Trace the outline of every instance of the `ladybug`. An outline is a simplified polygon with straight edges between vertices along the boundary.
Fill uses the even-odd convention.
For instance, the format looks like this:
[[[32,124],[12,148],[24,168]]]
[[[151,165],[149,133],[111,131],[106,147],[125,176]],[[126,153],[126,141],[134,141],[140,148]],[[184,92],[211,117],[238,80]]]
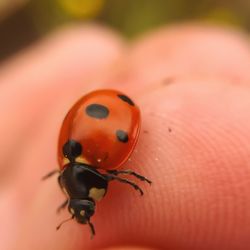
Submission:
[[[115,180],[130,185],[143,196],[143,191],[138,185],[131,181],[120,176],[131,175],[142,181],[146,181],[151,185],[151,181],[131,170],[118,170],[128,159],[133,151],[138,140],[141,122],[140,113],[139,109],[131,99],[119,91],[113,90],[96,90],[82,97],[69,111],[64,120],[59,134],[58,151],[58,160],[60,169],[52,171],[42,179],[46,179],[56,173],[59,173],[58,181],[60,186],[67,198],[57,211],[59,211],[67,206],[70,213],[71,217],[60,224],[57,229],[66,221],[73,219],[82,224],[88,224],[90,228],[92,236],[96,233],[90,218],[94,215],[95,211],[96,202],[101,200],[105,195],[107,191],[109,182]]]

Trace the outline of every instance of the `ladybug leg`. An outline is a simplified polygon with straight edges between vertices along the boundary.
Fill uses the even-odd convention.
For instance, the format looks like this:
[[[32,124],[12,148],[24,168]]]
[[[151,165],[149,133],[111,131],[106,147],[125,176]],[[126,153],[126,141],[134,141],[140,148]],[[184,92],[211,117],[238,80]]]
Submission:
[[[68,199],[64,201],[57,209],[57,213],[61,213],[59,212],[66,207],[68,203]]]
[[[56,228],[56,230],[59,230],[62,225],[67,222],[73,219],[74,219],[75,216],[73,214],[71,217],[61,222]]]
[[[142,190],[139,186],[132,182],[126,179],[122,178],[119,177],[113,174],[108,175],[106,176],[108,181],[114,180],[118,180],[117,181],[131,185],[134,189],[139,191],[141,195],[143,195],[143,191]]]
[[[60,173],[60,171],[56,169],[57,170],[54,170],[50,172],[46,175],[42,177],[42,180],[45,180],[57,173]]]
[[[95,234],[95,229],[93,224],[89,221],[88,220],[88,224],[90,228],[91,234],[91,238],[92,240]]]
[[[108,170],[107,172],[111,174],[117,175],[122,174],[126,174],[135,176],[137,178],[142,181],[145,181],[150,184],[153,183],[150,180],[143,176],[138,174],[137,173],[133,171],[128,169],[129,170]]]
[[[68,203],[68,199],[67,199],[57,208],[56,212],[57,211],[58,214],[62,209],[64,209]],[[58,181],[59,185],[63,191],[63,187],[61,183],[61,175],[58,176]]]

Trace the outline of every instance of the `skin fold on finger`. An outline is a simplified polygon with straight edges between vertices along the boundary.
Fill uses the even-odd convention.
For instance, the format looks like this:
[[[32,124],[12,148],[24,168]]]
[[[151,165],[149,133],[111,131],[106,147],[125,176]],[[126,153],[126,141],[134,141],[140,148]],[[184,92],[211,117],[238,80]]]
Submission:
[[[124,185],[115,183],[111,184],[108,194],[98,206],[93,222],[96,227],[97,234],[94,240],[90,241],[88,228],[71,221],[57,232],[53,229],[62,219],[69,217],[65,210],[58,218],[53,210],[63,201],[55,179],[41,184],[32,204],[28,209],[22,221],[17,244],[22,249],[76,249],[103,248],[112,246],[133,245],[164,249],[241,249],[249,245],[250,215],[249,181],[250,175],[249,135],[250,119],[247,114],[250,107],[250,97],[246,86],[235,86],[204,80],[202,85],[198,82],[176,83],[154,91],[137,99],[139,106],[143,106],[143,121],[142,134],[138,146],[131,159],[123,168],[131,168],[152,179],[153,183],[151,187],[142,184],[146,196],[141,197],[134,191]],[[40,153],[45,156],[44,162],[50,161],[52,157],[51,150],[53,145],[45,146],[47,128],[43,127],[44,144]],[[31,155],[29,165],[36,160],[39,155]],[[43,166],[37,166],[38,172],[42,172]],[[36,143],[31,145],[39,146],[39,138]],[[32,231],[32,240],[29,239]]]
[[[221,79],[223,83],[225,80],[233,84],[244,84],[249,85],[250,79],[250,53],[249,40],[247,35],[236,30],[227,29],[224,27],[219,27],[197,24],[180,24],[178,25],[173,25],[167,28],[162,28],[145,35],[132,44],[131,49],[127,56],[128,58],[126,67],[121,75],[121,79],[127,79],[126,83],[133,87],[134,91],[138,89],[140,92],[142,84],[146,88],[155,87],[156,83],[163,82],[167,84],[183,79],[191,78],[196,80],[201,79]]]
[[[0,127],[1,140],[0,145],[0,159],[1,183],[6,175],[3,173],[15,169],[15,164],[25,148],[25,145],[29,139],[37,133],[37,127],[41,123],[54,102],[62,102],[66,110],[75,100],[88,90],[101,87],[105,81],[114,71],[110,70],[120,59],[124,52],[125,47],[120,38],[107,29],[96,26],[76,26],[66,27],[25,51],[2,66],[0,73],[0,104],[2,108],[0,111],[1,117],[3,117]]]

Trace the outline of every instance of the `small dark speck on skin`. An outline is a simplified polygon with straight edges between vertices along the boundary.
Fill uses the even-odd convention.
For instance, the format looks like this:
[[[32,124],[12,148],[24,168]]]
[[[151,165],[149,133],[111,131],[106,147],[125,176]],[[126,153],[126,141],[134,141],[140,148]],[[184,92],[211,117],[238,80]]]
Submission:
[[[164,85],[168,85],[173,83],[175,79],[172,77],[168,77],[164,79],[162,84]]]
[[[168,128],[168,132],[171,133],[172,131],[172,129],[170,128]]]
[[[143,133],[148,134],[148,131],[147,130],[143,130]]]

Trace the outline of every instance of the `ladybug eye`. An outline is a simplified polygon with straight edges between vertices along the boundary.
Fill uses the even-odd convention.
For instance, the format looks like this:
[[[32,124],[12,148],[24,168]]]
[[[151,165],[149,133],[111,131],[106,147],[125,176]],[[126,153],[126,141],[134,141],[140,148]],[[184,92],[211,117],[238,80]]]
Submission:
[[[70,140],[66,142],[63,147],[63,152],[64,156],[70,159],[75,158],[80,155],[81,155],[82,151],[82,147],[81,144],[73,140]]]

